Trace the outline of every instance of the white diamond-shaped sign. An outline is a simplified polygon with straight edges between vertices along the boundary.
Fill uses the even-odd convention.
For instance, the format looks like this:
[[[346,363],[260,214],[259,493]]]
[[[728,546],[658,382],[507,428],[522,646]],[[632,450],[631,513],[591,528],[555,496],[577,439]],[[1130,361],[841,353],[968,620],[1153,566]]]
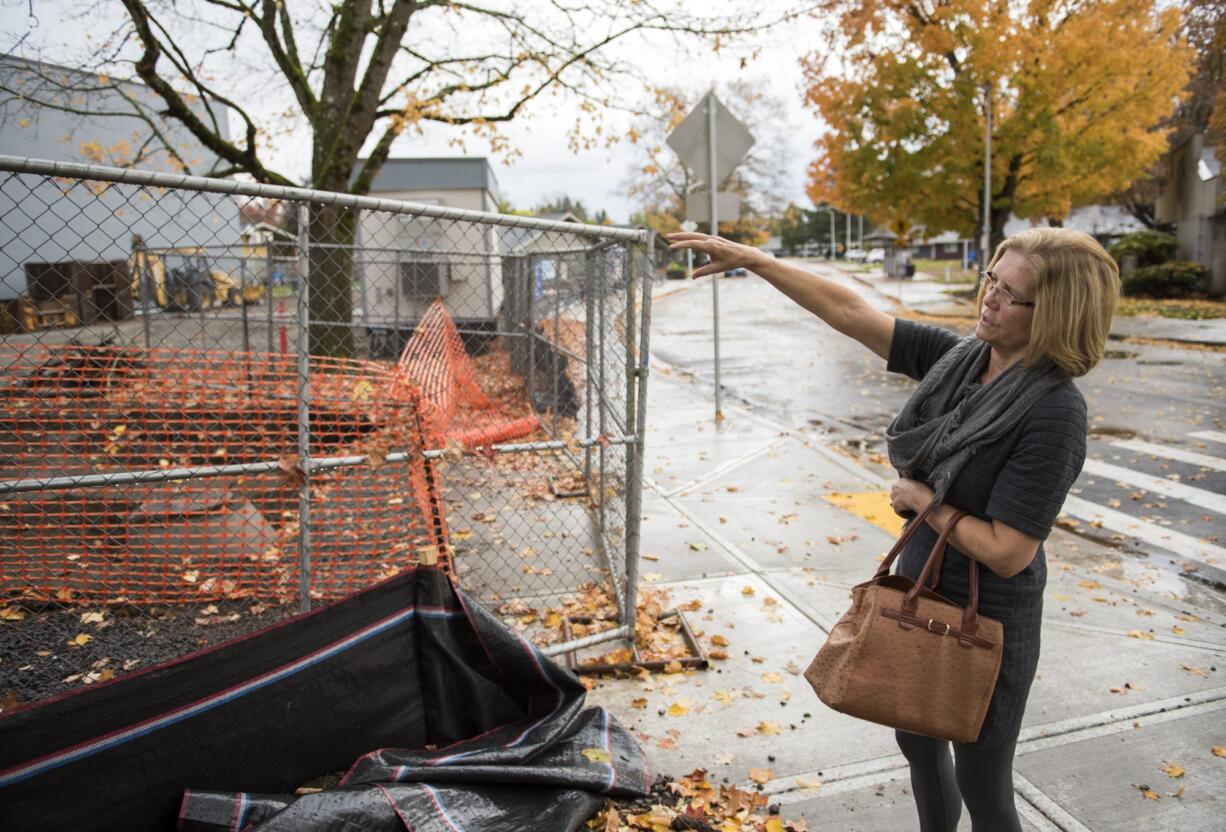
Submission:
[[[667,138],[665,143],[677,153],[680,160],[704,183],[709,177],[708,104],[715,106],[715,169],[716,183],[722,182],[740,162],[754,143],[754,138],[747,128],[723,105],[713,93],[708,93]]]

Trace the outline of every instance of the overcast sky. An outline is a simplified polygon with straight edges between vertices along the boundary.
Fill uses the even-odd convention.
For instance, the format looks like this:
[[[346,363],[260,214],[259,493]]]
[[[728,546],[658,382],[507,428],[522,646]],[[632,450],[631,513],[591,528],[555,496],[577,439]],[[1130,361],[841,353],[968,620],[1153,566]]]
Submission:
[[[503,197],[519,208],[530,207],[553,196],[565,194],[581,199],[592,212],[604,208],[616,222],[624,222],[637,207],[622,193],[625,176],[637,157],[633,147],[625,143],[575,154],[568,147],[567,130],[574,124],[575,113],[545,102],[503,129],[523,155],[505,165],[482,141],[467,139],[467,155],[490,155]],[[747,77],[767,81],[772,94],[785,102],[791,146],[787,155],[791,199],[805,206],[804,176],[820,126],[813,113],[802,106],[800,58],[817,42],[817,22],[810,20],[775,31],[757,58],[741,68],[743,52],[733,50],[681,58],[662,38],[653,43],[626,44],[620,56],[634,59],[662,83],[690,88],[699,92],[716,83]],[[87,18],[79,17],[81,5],[33,0],[37,24],[29,16],[30,0],[0,0],[0,49],[9,52],[21,40],[20,53],[71,65],[91,49],[91,39],[123,19],[119,3],[103,2],[92,8]],[[430,125],[423,136],[403,136],[394,148],[392,156],[458,156],[464,152],[449,143],[457,134],[453,128]],[[301,178],[306,175],[309,158],[309,137],[302,132],[286,141],[271,161],[273,167]],[[610,127],[626,127],[629,118],[616,114],[609,119]],[[771,5],[777,0],[758,0]]]

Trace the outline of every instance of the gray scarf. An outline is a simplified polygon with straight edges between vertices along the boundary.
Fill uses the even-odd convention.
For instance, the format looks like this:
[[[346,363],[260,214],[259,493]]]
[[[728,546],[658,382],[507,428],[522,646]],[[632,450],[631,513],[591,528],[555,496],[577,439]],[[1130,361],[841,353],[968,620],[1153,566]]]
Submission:
[[[1015,428],[1035,402],[1068,379],[1067,375],[1047,358],[1030,367],[1017,362],[986,385],[978,386],[977,382],[987,365],[991,348],[988,344],[972,336],[961,340],[929,370],[886,432],[889,459],[901,476],[912,478],[925,474],[935,493],[934,503],[942,502],[957,474],[978,450],[1002,438]]]

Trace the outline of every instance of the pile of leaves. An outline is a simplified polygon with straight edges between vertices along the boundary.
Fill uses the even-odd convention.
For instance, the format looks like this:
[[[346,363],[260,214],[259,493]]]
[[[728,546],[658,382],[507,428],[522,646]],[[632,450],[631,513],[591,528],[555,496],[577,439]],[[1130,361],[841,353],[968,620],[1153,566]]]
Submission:
[[[522,630],[533,629],[532,639],[540,646],[561,643],[565,637],[563,626],[564,619],[570,617],[570,638],[579,638],[613,629],[618,625],[617,601],[608,587],[588,582],[563,600],[560,606],[535,609],[520,600],[503,603],[498,610],[505,620]],[[636,644],[641,660],[671,662],[687,657],[689,652],[681,630],[681,620],[676,616],[665,616],[672,608],[672,596],[666,588],[644,586],[639,589],[636,624]],[[628,645],[607,652],[593,659],[585,659],[585,663],[610,664],[631,662],[633,655]],[[694,611],[700,607],[696,600],[680,606],[682,610]]]
[[[705,770],[697,769],[687,775],[671,782],[660,778],[649,797],[638,801],[616,803],[610,802],[587,823],[588,827],[599,832],[667,832],[671,830],[694,830],[698,832],[809,832],[810,828],[804,820],[789,821],[781,817],[778,806],[770,805],[767,796],[728,785],[715,786],[709,781]]]

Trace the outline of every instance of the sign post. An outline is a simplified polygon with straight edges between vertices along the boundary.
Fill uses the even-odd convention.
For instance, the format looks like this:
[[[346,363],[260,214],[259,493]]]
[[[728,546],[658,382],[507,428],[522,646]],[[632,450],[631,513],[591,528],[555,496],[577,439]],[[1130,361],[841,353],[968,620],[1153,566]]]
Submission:
[[[718,192],[718,186],[732,171],[753,145],[754,139],[746,127],[724,107],[712,91],[696,106],[667,138],[666,143],[675,151],[682,162],[697,176],[706,178],[709,212],[706,218],[712,235],[717,237],[721,196]],[[722,422],[722,388],[720,376],[718,274],[712,276],[715,406],[715,419]],[[688,215],[687,219],[698,219]]]

